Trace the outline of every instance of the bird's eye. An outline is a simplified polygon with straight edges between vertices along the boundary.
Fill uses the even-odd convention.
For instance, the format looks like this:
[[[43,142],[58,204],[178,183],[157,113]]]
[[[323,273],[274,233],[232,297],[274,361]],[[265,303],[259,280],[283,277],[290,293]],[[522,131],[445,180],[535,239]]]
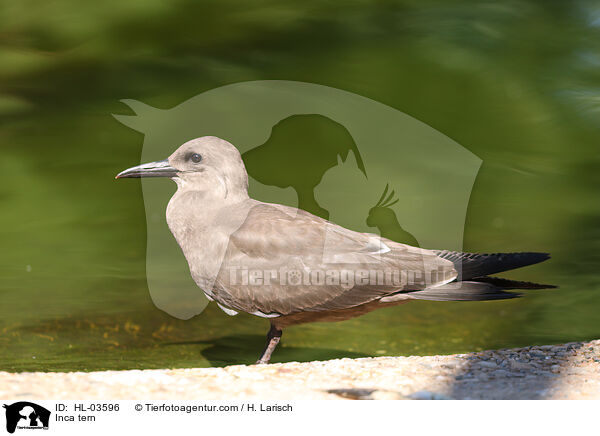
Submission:
[[[199,163],[202,159],[202,157],[201,155],[197,153],[192,153],[190,157],[191,161],[195,163]]]

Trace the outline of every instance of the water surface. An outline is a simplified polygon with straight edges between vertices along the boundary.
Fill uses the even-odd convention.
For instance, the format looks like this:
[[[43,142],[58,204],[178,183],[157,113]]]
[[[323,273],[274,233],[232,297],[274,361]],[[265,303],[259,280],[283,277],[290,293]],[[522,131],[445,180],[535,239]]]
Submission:
[[[354,1],[343,6],[319,2],[257,2],[250,8],[235,1],[162,3],[154,0],[138,3],[106,2],[98,5],[62,0],[31,9],[24,3],[0,3],[0,142],[2,146],[0,198],[0,371],[57,371],[208,366],[253,362],[261,349],[268,324],[247,314],[230,318],[212,304],[193,320],[177,320],[154,307],[147,289],[145,267],[146,224],[140,182],[113,180],[118,171],[138,163],[144,136],[117,123],[110,113],[129,113],[118,100],[131,97],[161,108],[171,107],[205,90],[240,81],[267,79],[295,80],[332,86],[377,100],[408,114],[453,139],[484,160],[469,202],[464,237],[464,250],[485,252],[530,250],[552,252],[552,261],[511,273],[512,278],[558,284],[559,290],[528,292],[525,298],[499,302],[461,303],[419,302],[378,311],[344,323],[297,326],[287,330],[273,361],[326,359],[340,357],[449,353],[600,338],[600,278],[599,125],[600,53],[597,5],[588,1],[560,2],[511,1],[500,4],[463,1]],[[247,155],[249,168],[276,184],[269,165],[279,157],[268,152],[259,158]],[[280,141],[292,141],[304,130],[300,124],[283,132]],[[323,215],[328,209],[306,197],[302,207]],[[306,181],[304,165],[296,165],[288,177]],[[346,153],[333,147],[320,150],[326,168],[328,153]],[[399,239],[404,234],[391,223],[388,230]]]

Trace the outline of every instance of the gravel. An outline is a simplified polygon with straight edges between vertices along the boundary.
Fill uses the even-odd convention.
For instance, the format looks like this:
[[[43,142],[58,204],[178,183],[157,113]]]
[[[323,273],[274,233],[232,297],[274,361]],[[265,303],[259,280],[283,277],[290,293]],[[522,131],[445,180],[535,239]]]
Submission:
[[[590,342],[560,344],[442,356],[421,356],[344,359],[300,363],[296,362],[255,366],[238,365],[221,368],[179,369],[57,373],[16,373],[0,372],[0,398],[61,399],[339,399],[406,399],[425,400],[448,399],[600,399],[600,339]]]

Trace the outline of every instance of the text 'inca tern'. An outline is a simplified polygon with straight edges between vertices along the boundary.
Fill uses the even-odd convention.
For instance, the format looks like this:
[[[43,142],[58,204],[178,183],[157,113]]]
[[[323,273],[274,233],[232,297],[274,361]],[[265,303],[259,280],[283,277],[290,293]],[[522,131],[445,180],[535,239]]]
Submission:
[[[405,303],[414,300],[457,301],[475,301],[513,298],[519,295],[505,290],[553,287],[492,277],[488,275],[540,262],[550,257],[544,253],[476,254],[418,248],[392,241],[374,234],[355,232],[296,208],[257,201],[248,196],[248,176],[239,151],[230,143],[220,138],[206,136],[182,144],[167,160],[135,166],[118,174],[116,178],[169,177],[177,183],[177,190],[169,202],[166,213],[167,223],[187,259],[193,279],[211,301],[215,301],[227,314],[234,315],[241,311],[269,319],[271,324],[265,348],[257,363],[268,363],[285,327],[296,324],[319,321],[341,321],[362,315],[376,309]]]

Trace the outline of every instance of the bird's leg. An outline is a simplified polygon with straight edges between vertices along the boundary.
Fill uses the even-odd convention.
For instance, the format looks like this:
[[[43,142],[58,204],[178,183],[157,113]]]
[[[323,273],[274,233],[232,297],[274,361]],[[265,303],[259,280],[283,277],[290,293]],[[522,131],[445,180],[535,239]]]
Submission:
[[[265,364],[269,363],[272,354],[276,347],[279,342],[282,335],[282,330],[277,329],[272,323],[271,327],[267,335],[267,341],[265,347],[261,356],[256,363],[259,364]]]

